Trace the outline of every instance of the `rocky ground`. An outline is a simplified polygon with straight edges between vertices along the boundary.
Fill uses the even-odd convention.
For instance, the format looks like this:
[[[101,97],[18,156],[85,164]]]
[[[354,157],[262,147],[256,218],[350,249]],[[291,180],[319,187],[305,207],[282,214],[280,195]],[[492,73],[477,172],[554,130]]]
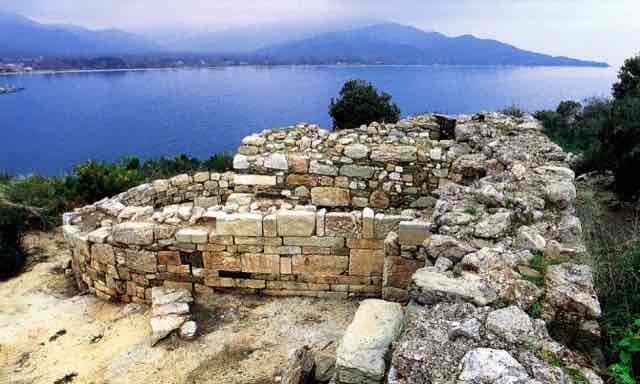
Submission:
[[[126,306],[106,303],[90,295],[77,295],[72,276],[66,276],[64,272],[69,256],[59,232],[30,234],[25,241],[31,251],[30,264],[20,276],[0,284],[0,383],[142,383],[275,383],[291,350],[306,344],[316,346],[331,355],[359,305],[354,301],[335,301],[305,298],[269,298],[227,295],[216,297],[194,308],[194,316],[200,327],[200,335],[193,343],[170,338],[151,348],[149,342],[149,307],[132,304]]]

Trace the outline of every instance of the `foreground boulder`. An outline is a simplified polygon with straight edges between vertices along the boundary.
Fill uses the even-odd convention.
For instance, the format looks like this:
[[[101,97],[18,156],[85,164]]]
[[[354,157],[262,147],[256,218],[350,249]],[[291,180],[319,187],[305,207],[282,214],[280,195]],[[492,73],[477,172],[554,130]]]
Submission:
[[[387,302],[382,300],[370,299],[361,303],[353,321],[348,328],[337,351],[336,371],[338,384],[369,384],[382,383],[387,369],[387,357],[392,343],[400,334],[403,321],[403,311],[400,304]]]
[[[191,321],[191,316],[189,304],[193,302],[193,296],[189,290],[183,288],[173,289],[175,288],[154,287],[152,290],[152,316],[150,321],[152,330],[151,341],[152,346],[156,344],[174,331],[179,330],[181,335],[187,339],[193,339],[197,331],[197,327],[195,322]]]

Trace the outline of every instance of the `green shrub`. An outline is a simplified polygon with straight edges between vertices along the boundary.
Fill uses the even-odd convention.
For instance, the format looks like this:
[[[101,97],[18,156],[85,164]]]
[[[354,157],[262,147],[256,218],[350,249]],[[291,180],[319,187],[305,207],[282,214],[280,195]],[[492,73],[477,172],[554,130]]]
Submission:
[[[640,355],[640,319],[636,319],[633,323],[625,329],[623,338],[616,344],[618,352],[619,361],[609,367],[609,371],[614,379],[616,384],[636,384],[636,380],[640,374],[640,372],[635,373],[635,369],[640,368],[640,367],[634,367],[635,359]]]
[[[640,55],[627,59],[621,68],[618,73],[618,81],[613,86],[613,96],[619,100],[629,97],[640,97]]]
[[[333,125],[334,129],[339,129],[356,128],[362,125],[367,125],[375,121],[379,122],[396,123],[400,117],[400,110],[398,106],[391,101],[391,96],[384,92],[380,92],[370,83],[363,80],[350,80],[345,83],[337,99],[332,98],[329,113],[333,120]]]
[[[520,107],[514,104],[512,105],[507,107],[502,110],[501,112],[506,115],[516,118],[520,118],[524,117],[525,113]]]
[[[20,270],[24,264],[26,259],[24,253],[21,248],[21,241],[27,221],[26,215],[24,210],[8,206],[0,202],[0,281],[12,276]]]

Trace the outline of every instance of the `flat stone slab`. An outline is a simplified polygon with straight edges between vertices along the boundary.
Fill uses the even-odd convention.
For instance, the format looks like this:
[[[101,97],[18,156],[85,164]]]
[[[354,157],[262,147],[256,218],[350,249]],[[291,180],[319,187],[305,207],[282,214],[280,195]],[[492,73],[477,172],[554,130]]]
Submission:
[[[337,373],[337,384],[371,384],[383,382],[387,366],[386,358],[392,342],[400,335],[404,314],[400,304],[374,299],[362,301],[353,321],[348,327],[337,351],[336,369]]]
[[[151,245],[154,241],[154,232],[155,224],[150,223],[126,222],[124,223],[118,224],[113,227],[113,238],[116,242],[129,245]]]
[[[436,304],[440,302],[456,302],[461,301],[470,302],[480,306],[488,305],[497,298],[496,292],[486,285],[482,280],[475,278],[452,278],[428,268],[422,268],[415,272],[412,278],[410,293],[412,297],[422,304],[429,305]]]

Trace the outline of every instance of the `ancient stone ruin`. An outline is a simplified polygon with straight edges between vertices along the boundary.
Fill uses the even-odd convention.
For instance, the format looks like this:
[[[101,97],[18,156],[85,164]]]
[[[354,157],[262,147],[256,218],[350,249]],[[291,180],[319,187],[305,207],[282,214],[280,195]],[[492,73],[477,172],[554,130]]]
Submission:
[[[185,288],[198,297],[233,291],[278,296],[297,295],[343,299],[351,297],[383,298],[362,306],[353,324],[347,332],[338,352],[335,378],[337,383],[545,383],[600,382],[591,369],[593,352],[578,348],[572,341],[597,340],[600,311],[589,268],[585,265],[580,222],[574,214],[574,174],[568,167],[572,157],[544,136],[540,123],[529,116],[516,118],[494,113],[454,117],[420,115],[392,124],[373,124],[355,129],[331,132],[309,124],[269,130],[245,138],[234,159],[234,172],[204,172],[151,182],[65,215],[64,234],[73,251],[73,267],[78,285],[107,301],[151,303],[153,287]],[[571,328],[571,339],[555,331]],[[411,303],[404,310],[389,301]],[[374,329],[376,335],[362,335]]]

